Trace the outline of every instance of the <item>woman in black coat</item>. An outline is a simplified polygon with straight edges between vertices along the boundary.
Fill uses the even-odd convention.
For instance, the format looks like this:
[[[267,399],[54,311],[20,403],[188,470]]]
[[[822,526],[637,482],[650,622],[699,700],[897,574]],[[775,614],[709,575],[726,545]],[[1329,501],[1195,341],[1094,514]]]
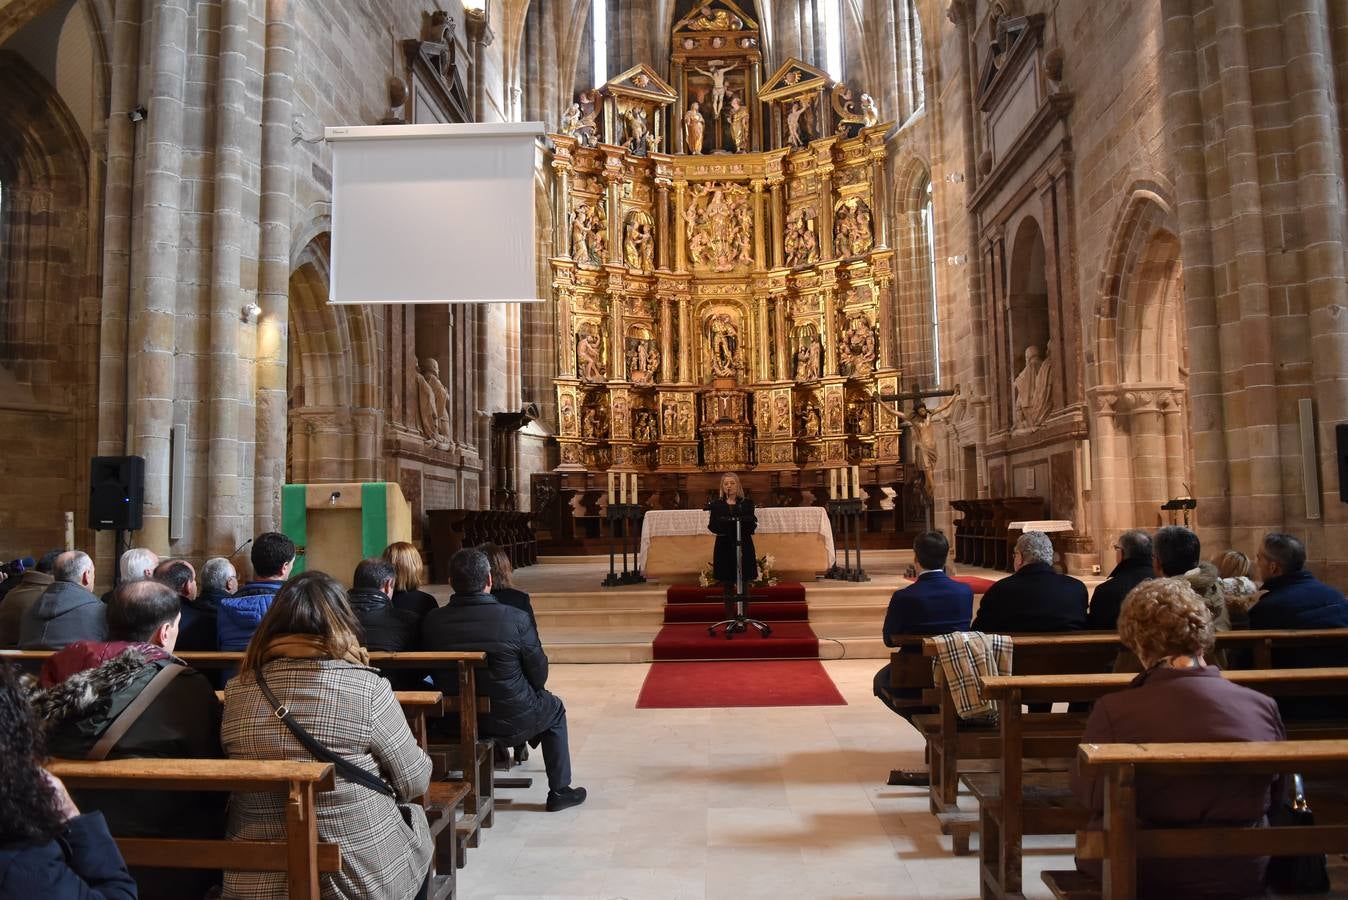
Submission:
[[[747,588],[758,576],[756,558],[752,536],[756,530],[757,522],[752,501],[746,498],[737,473],[727,473],[722,476],[720,495],[710,503],[709,530],[716,535],[713,557],[713,572],[715,579],[724,585],[727,618],[733,617],[736,582],[736,519],[741,520],[742,584]]]

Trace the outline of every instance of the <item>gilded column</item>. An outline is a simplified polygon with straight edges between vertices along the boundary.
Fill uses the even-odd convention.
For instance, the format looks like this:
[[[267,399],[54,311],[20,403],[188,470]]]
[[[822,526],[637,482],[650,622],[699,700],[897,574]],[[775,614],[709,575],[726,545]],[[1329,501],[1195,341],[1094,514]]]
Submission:
[[[873,221],[878,223],[875,236],[875,249],[887,249],[889,244],[890,214],[889,216],[890,202],[885,156],[882,144],[873,154],[873,174],[872,179]]]
[[[609,380],[627,380],[624,334],[624,318],[623,295],[620,288],[611,287],[609,296],[610,316],[610,326],[609,367],[608,376]]]
[[[690,315],[689,306],[690,298],[683,296],[678,299],[679,311],[679,330],[680,340],[679,344],[678,377],[680,383],[691,383],[691,346],[689,341],[690,327],[689,321]]]
[[[669,216],[669,182],[661,179],[656,181],[657,200],[656,209],[656,227],[657,269],[668,271],[670,267],[670,242],[671,238]]]
[[[820,232],[819,238],[821,259],[826,260],[834,258],[833,243],[833,229],[834,231],[832,176],[834,167],[831,164],[819,167],[818,174],[820,181],[820,202],[821,206],[819,218]]]
[[[894,368],[896,364],[897,317],[892,290],[893,280],[888,277],[880,277],[876,283],[878,315],[880,323],[880,340],[878,364],[880,368]]]
[[[673,300],[670,296],[659,298],[660,310],[661,357],[660,370],[660,382],[666,384],[674,382],[676,365],[673,353],[674,346],[673,335]]]
[[[752,183],[752,196],[754,221],[755,267],[760,271],[766,268],[765,235],[764,198],[763,193],[764,183],[763,179],[755,179]]]
[[[557,314],[557,342],[560,372],[562,376],[574,376],[576,372],[575,344],[571,332],[571,292],[567,290],[559,291]]]
[[[569,195],[570,197],[569,183],[570,165],[554,159],[553,166],[557,176],[556,188],[557,202],[554,214],[554,256],[570,258],[571,250],[568,233],[570,210]]]
[[[684,224],[685,218],[685,196],[687,185],[686,181],[675,181],[674,185],[675,197],[675,220],[672,234],[674,245],[675,271],[684,273],[687,269],[686,256],[686,245]]]
[[[621,214],[621,188],[622,178],[621,173],[606,171],[605,175],[607,199],[609,263],[617,265],[623,264],[623,250]]]
[[[784,211],[782,192],[782,181],[780,177],[769,181],[771,196],[772,230],[772,256],[774,269],[784,267],[784,244],[782,230],[785,216]]]
[[[824,288],[822,292],[823,312],[823,337],[825,356],[825,371],[821,374],[828,376],[837,374],[839,364],[837,346],[838,339],[836,317],[834,309],[834,302],[836,283],[830,281]]]
[[[755,298],[757,321],[758,340],[756,344],[759,349],[758,356],[758,380],[763,381],[771,381],[771,346],[768,339],[770,334],[768,321],[767,296],[760,295]]]
[[[775,326],[774,340],[776,359],[776,377],[778,381],[786,381],[791,379],[790,367],[791,363],[788,352],[787,333],[788,307],[789,299],[787,295],[781,294],[775,298],[774,306]]]

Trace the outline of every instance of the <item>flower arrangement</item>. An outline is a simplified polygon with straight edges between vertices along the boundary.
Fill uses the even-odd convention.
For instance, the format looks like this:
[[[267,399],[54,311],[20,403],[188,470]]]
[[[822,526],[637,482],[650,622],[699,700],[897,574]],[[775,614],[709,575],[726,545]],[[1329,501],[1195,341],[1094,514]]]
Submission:
[[[775,571],[775,559],[770,553],[757,557],[758,578],[750,583],[749,587],[763,587],[776,585],[779,579]],[[708,561],[699,572],[698,585],[704,588],[712,587],[718,584],[714,576],[714,562]]]

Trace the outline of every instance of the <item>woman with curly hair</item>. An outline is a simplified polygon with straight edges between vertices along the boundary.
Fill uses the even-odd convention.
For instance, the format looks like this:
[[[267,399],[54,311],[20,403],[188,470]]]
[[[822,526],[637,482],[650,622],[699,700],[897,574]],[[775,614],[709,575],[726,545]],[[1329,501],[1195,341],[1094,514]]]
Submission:
[[[75,898],[82,900],[134,900],[138,892],[101,813],[81,814],[61,782],[38,765],[44,751],[41,735],[12,668],[0,664],[0,897]]]
[[[1215,642],[1211,610],[1184,578],[1162,578],[1142,583],[1127,596],[1117,622],[1122,643],[1137,655],[1144,669],[1125,690],[1102,697],[1093,707],[1082,738],[1083,743],[1274,741],[1286,738],[1275,700],[1226,680],[1218,668],[1204,660]],[[1269,810],[1272,779],[1262,776],[1210,775],[1193,777],[1140,779],[1136,789],[1139,822],[1151,826],[1182,827],[1209,824],[1248,825],[1261,822]],[[1138,897],[1222,898],[1260,895],[1268,858],[1230,857],[1218,859],[1144,860],[1138,866]],[[1103,810],[1103,781],[1073,772],[1073,789],[1080,801],[1094,812],[1092,828],[1101,826]],[[1099,862],[1080,860],[1077,867],[1099,877]]]

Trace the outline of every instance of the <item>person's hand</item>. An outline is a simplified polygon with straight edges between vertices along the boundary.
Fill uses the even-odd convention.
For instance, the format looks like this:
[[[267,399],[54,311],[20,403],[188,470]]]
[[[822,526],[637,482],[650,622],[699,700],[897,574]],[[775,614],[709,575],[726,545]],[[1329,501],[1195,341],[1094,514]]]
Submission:
[[[57,799],[57,809],[63,821],[79,816],[80,812],[64,785],[59,779],[48,771],[43,769],[43,774],[48,783],[52,787]]]

